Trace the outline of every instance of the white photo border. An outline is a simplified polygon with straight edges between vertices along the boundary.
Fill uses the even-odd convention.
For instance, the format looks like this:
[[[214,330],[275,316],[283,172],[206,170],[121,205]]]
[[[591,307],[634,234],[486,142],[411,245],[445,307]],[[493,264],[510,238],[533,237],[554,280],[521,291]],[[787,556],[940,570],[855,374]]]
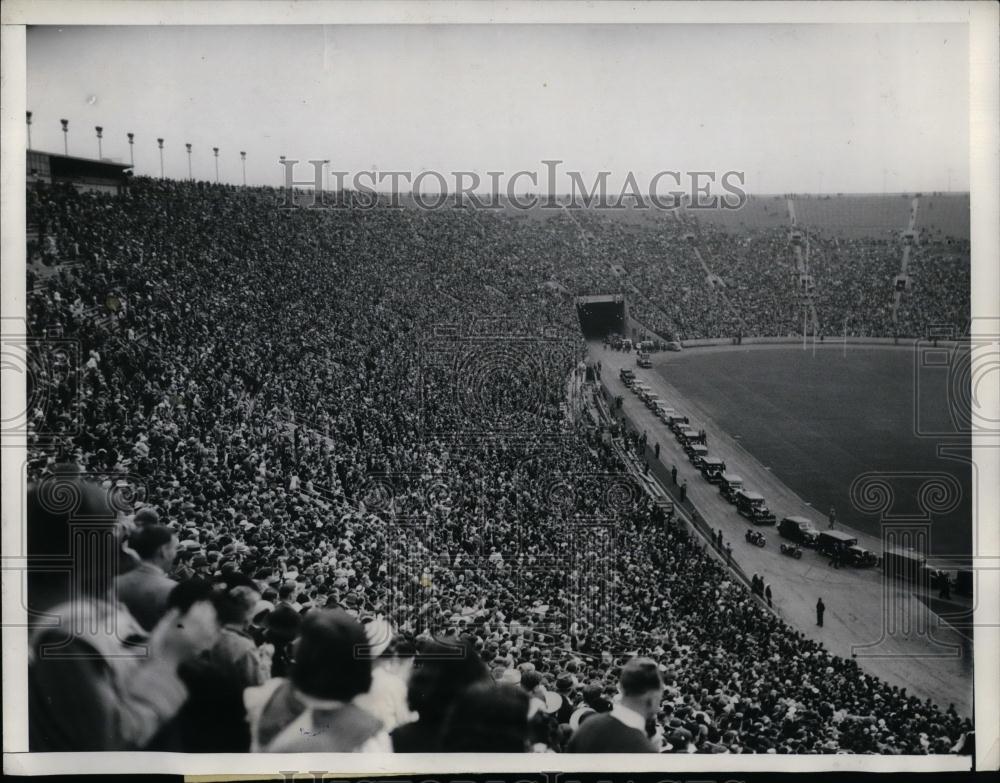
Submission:
[[[1000,319],[1000,251],[997,228],[1000,223],[1000,132],[998,6],[992,2],[591,2],[374,2],[319,0],[292,3],[267,0],[149,0],[6,0],[0,8],[2,68],[0,177],[2,190],[0,294],[3,334],[13,334],[24,317],[25,263],[25,141],[26,25],[497,24],[571,24],[964,23],[969,25],[970,87],[970,172],[972,267],[972,312],[975,317]],[[39,754],[27,752],[27,633],[15,624],[25,615],[19,600],[21,573],[3,570],[3,730],[4,772],[16,774],[155,772],[178,774],[266,774],[280,777],[280,770],[330,770],[331,774],[384,775],[477,772],[598,771],[729,772],[738,771],[847,771],[920,772],[969,770],[971,761],[965,757],[918,756],[632,755],[455,755],[253,754],[89,753]],[[977,740],[976,769],[986,770],[1000,767],[1000,682],[995,664],[1000,640],[1000,571],[980,571],[976,610],[974,699]],[[3,559],[22,554],[23,444],[6,442],[0,451]],[[1000,526],[984,519],[974,544],[977,554],[1000,556]],[[24,388],[15,376],[3,375],[0,411],[23,411]],[[978,504],[994,521],[1000,518],[1000,481],[977,486]],[[978,444],[973,453],[981,476],[1000,476],[1000,453]],[[1000,400],[992,387],[989,398],[980,401],[988,411],[1000,411]]]

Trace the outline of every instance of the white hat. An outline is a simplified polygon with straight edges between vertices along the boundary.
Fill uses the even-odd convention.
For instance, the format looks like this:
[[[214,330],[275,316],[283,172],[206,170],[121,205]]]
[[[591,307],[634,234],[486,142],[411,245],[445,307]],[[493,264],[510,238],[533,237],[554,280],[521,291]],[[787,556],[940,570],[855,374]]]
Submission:
[[[521,678],[521,674],[520,670],[508,668],[503,671],[501,678],[502,682],[516,685],[520,684]]]
[[[370,654],[373,659],[380,656],[389,646],[394,636],[393,629],[389,622],[382,618],[375,618],[364,625],[364,628],[370,648]]]
[[[563,706],[563,697],[559,694],[552,691],[545,691],[545,705],[544,709],[546,713],[551,714],[556,712]]]

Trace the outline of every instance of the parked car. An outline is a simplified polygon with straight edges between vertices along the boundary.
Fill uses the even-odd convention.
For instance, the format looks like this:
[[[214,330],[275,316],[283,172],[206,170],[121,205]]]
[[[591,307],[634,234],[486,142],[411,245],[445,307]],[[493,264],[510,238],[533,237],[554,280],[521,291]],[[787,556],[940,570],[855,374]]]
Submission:
[[[640,351],[637,355],[636,363],[638,367],[643,368],[652,368],[652,362],[648,354]]]
[[[689,443],[684,450],[692,464],[698,469],[701,470],[701,460],[708,456],[708,447],[700,443]]]
[[[675,432],[680,426],[688,424],[689,420],[687,416],[674,413],[675,414],[670,415],[666,422],[671,430]]]
[[[815,547],[819,533],[810,519],[800,516],[789,516],[782,519],[778,526],[778,533],[785,538],[808,547]]]
[[[945,580],[947,581],[950,587],[956,587],[958,582],[960,571],[954,568],[948,569],[936,568],[938,567],[925,566],[927,582],[934,589],[941,589]]]
[[[631,386],[635,382],[636,378],[634,371],[627,368],[621,368],[619,374],[620,380],[627,386]]]
[[[775,515],[768,509],[764,497],[759,493],[743,489],[736,492],[736,504],[738,512],[756,525],[773,525],[776,521]]]
[[[843,554],[849,548],[858,544],[858,539],[850,534],[837,530],[824,530],[819,533],[816,546],[817,550],[823,554],[831,557],[838,553]]]
[[[675,413],[674,409],[668,406],[665,401],[661,400],[656,405],[654,411],[661,420],[665,422],[668,422],[670,416],[674,415]]]
[[[666,345],[666,350],[673,352],[680,352],[682,349],[681,343],[677,341],[669,341]]]
[[[737,493],[743,488],[743,479],[738,475],[724,472],[720,478],[719,483],[719,490],[721,495],[729,502],[735,504]]]
[[[662,401],[658,395],[654,393],[650,393],[645,399],[645,403],[647,407],[655,412],[656,408],[656,404]]]
[[[679,443],[684,447],[691,443],[695,442],[699,436],[698,431],[686,425],[683,425],[675,430],[675,436]]]
[[[927,567],[925,555],[908,547],[891,546],[883,552],[883,560],[886,573],[895,579],[901,579],[915,581],[923,578],[923,573]]]
[[[701,459],[699,467],[704,478],[711,483],[718,483],[726,469],[726,465],[723,458],[706,456]]]
[[[647,395],[652,393],[651,388],[645,382],[637,381],[632,386],[633,392],[642,399],[645,400]]]
[[[878,556],[873,552],[857,545],[853,545],[846,548],[845,553],[845,558],[847,563],[852,566],[862,568],[874,567],[878,561]]]

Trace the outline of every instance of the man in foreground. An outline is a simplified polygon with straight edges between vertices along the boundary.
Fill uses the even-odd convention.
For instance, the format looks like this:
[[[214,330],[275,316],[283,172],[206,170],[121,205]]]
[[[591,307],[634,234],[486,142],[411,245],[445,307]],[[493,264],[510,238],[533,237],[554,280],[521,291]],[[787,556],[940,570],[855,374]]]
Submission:
[[[663,685],[655,662],[647,658],[633,658],[623,668],[620,681],[621,698],[613,707],[610,713],[595,715],[582,722],[570,741],[568,750],[575,753],[630,753],[657,752],[646,731],[647,721],[659,711],[663,690]]]

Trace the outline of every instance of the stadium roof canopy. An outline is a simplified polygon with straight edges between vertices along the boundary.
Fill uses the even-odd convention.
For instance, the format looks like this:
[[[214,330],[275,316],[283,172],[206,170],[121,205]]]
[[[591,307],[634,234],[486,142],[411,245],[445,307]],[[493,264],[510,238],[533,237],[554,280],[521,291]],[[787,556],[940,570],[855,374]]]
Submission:
[[[128,178],[132,165],[108,160],[83,158],[34,150],[27,150],[26,169],[29,182],[65,183],[73,185],[82,190],[95,190],[113,192],[118,192],[128,184]]]

